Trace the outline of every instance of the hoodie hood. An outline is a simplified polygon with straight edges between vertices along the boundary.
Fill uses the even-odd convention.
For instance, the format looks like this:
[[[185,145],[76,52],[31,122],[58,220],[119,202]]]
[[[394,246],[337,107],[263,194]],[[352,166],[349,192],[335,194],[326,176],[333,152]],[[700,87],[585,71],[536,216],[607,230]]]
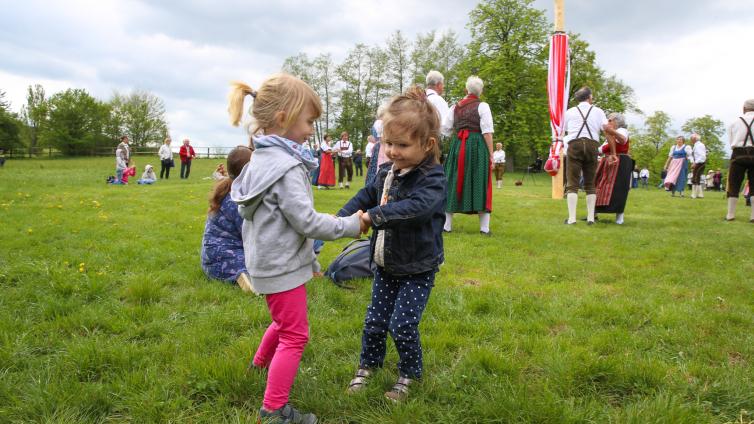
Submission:
[[[302,162],[292,156],[283,149],[271,146],[257,149],[252,156],[250,161],[245,165],[241,172],[233,181],[230,193],[231,198],[239,207],[239,213],[244,219],[251,220],[254,213],[258,207],[268,189],[284,176],[288,171],[298,166],[304,167]]]
[[[308,171],[315,169],[319,165],[318,160],[314,158],[310,149],[306,149],[300,144],[286,138],[275,135],[262,135],[264,136],[254,137],[254,144],[256,149],[275,148],[282,149],[290,155],[304,164]]]

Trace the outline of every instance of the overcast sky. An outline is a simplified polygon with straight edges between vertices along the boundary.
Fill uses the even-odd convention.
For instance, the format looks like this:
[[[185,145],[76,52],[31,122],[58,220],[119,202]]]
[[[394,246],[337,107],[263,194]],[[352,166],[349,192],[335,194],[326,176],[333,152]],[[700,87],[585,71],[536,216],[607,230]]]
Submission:
[[[49,94],[71,87],[82,88],[106,101],[114,91],[149,90],[164,99],[172,138],[188,136],[196,146],[231,146],[246,141],[242,130],[229,125],[226,110],[227,83],[238,78],[257,87],[266,75],[278,71],[285,58],[303,51],[312,55],[329,51],[338,62],[355,43],[380,44],[398,28],[412,39],[420,31],[454,29],[463,41],[469,40],[465,24],[476,1],[460,0],[415,1],[411,0],[280,0],[276,2],[257,0],[195,0],[148,2],[139,0],[79,1],[0,0],[0,89],[4,90],[16,111],[24,104],[26,86],[40,82]],[[648,113],[661,109],[671,114],[676,129],[688,118],[709,114],[728,123],[739,113],[744,99],[754,97],[754,50],[751,37],[754,21],[750,0],[635,0],[631,2],[597,2],[593,0],[566,0],[566,28],[581,34],[597,54],[598,65],[635,88],[639,108]],[[535,6],[547,10],[551,20],[551,0],[535,0]]]

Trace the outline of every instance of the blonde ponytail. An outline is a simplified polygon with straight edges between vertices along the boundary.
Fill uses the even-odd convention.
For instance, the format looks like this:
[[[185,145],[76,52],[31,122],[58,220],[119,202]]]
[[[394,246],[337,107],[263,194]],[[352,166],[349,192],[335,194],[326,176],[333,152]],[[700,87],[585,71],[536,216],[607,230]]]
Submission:
[[[282,124],[282,129],[286,130],[295,122],[306,107],[310,105],[314,120],[320,117],[322,111],[321,102],[315,91],[299,78],[286,74],[275,74],[268,78],[257,91],[244,83],[236,81],[232,82],[232,89],[229,95],[229,105],[228,109],[231,122],[234,126],[238,126],[242,118],[243,110],[243,102],[246,95],[252,96],[254,100],[249,112],[252,119],[247,130],[252,135],[280,125],[277,121],[280,112],[285,112],[286,120]]]
[[[249,85],[239,81],[234,81],[230,83],[232,88],[229,97],[229,103],[228,110],[230,117],[231,124],[234,126],[238,126],[241,121],[243,110],[243,106],[244,100],[247,95],[254,97],[256,96],[256,91],[252,89]]]

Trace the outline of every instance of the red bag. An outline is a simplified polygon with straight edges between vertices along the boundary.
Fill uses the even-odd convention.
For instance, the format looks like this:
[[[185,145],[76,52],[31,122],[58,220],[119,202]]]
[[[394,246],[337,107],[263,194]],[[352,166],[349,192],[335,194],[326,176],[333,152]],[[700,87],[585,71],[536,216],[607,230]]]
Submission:
[[[544,170],[551,176],[556,176],[559,170],[561,165],[560,152],[562,148],[562,141],[555,141],[551,146],[549,156],[544,166]]]

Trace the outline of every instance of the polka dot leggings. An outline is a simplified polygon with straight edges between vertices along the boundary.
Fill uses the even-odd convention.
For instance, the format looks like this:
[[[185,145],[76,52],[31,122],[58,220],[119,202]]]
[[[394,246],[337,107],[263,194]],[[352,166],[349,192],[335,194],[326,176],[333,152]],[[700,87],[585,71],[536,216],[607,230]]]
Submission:
[[[418,326],[434,283],[435,271],[405,276],[391,276],[378,268],[373,282],[371,302],[367,309],[362,340],[362,349],[360,357],[360,368],[377,368],[382,367],[386,353],[386,339],[388,330],[395,343],[399,356],[398,368],[401,377],[417,379],[422,377],[422,351]]]

